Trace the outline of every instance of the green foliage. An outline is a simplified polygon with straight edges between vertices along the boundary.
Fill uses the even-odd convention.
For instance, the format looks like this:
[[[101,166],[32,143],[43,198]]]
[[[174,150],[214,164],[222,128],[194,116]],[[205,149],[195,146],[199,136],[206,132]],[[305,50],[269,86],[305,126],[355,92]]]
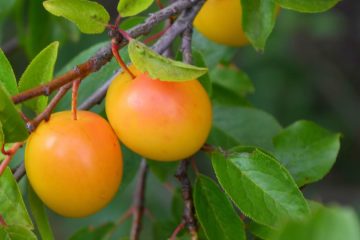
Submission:
[[[28,132],[24,122],[20,116],[16,107],[13,103],[8,94],[6,90],[0,84],[0,121],[2,125],[6,143],[10,143],[14,142],[23,141],[28,137]]]
[[[252,44],[257,51],[263,51],[265,47],[267,39],[271,33],[275,25],[277,13],[277,8],[274,0],[241,0],[242,10],[243,10],[242,21],[243,29],[248,39]]]
[[[5,221],[7,225],[19,225],[30,230],[33,229],[33,225],[27,211],[23,201],[22,196],[19,189],[17,183],[8,167],[0,177],[0,197],[1,201],[0,208],[0,212]]]
[[[211,80],[213,84],[221,87],[231,92],[235,95],[239,97],[243,97],[255,91],[253,84],[248,75],[239,69],[235,66],[227,66],[219,65],[210,71]]]
[[[278,135],[274,138],[275,154],[280,162],[289,170],[299,186],[300,186],[320,180],[329,172],[335,161],[340,148],[340,134],[332,133],[309,121],[298,121],[286,128]]]
[[[208,72],[206,72],[206,73],[198,78],[199,82],[202,84],[203,88],[207,91],[208,95],[210,95],[211,97],[212,91],[212,83]],[[205,62],[204,58],[200,52],[195,50],[193,50],[192,53],[192,64],[199,67],[206,68],[207,66]]]
[[[115,228],[116,226],[115,224],[110,222],[97,227],[93,227],[91,226],[81,229],[72,236],[69,240],[104,240],[109,239],[110,235]]]
[[[148,163],[150,169],[155,176],[157,176],[160,181],[164,182],[168,180],[168,178],[174,176],[176,169],[178,165],[178,162],[162,162],[151,160],[147,160],[147,164]]]
[[[14,95],[18,93],[17,84],[15,76],[12,68],[11,65],[5,55],[3,51],[0,48],[0,85],[3,85],[4,89],[11,95]]]
[[[46,10],[55,15],[64,17],[76,24],[81,32],[89,34],[94,34],[103,32],[110,19],[109,15],[105,8],[101,5],[95,2],[86,0],[48,0],[42,3]]]
[[[53,77],[54,66],[56,62],[59,43],[58,42],[54,42],[41,51],[31,62],[21,77],[19,83],[19,91],[21,92],[35,87],[39,85],[48,83]],[[46,96],[41,96],[34,99],[29,100],[23,103],[26,106],[37,113],[40,113],[46,108],[48,99]]]
[[[311,13],[323,12],[328,10],[336,5],[341,0],[310,0],[312,1],[306,0],[276,0],[277,3],[283,8],[289,9],[300,12]]]
[[[118,5],[117,8],[117,9],[119,13],[122,17],[127,17],[136,15],[150,7],[154,0],[120,0]]]
[[[51,240],[55,239],[53,234],[43,202],[42,202],[32,188],[30,184],[28,184],[28,197],[31,210],[31,213],[37,227],[39,233],[42,239]]]
[[[352,240],[360,240],[360,232],[359,223],[356,214],[353,210],[345,208],[333,207],[331,208],[321,208],[306,219],[302,221],[290,221],[283,225],[282,229],[271,238],[271,240],[286,240],[290,239],[295,240],[303,240],[307,239],[316,240],[337,240],[341,239]]]
[[[0,226],[0,239],[5,240],[37,240],[35,234],[28,229],[20,225],[11,225],[7,226]]]
[[[207,72],[207,68],[203,68],[194,66],[177,61],[175,61],[160,55],[142,43],[136,40],[132,39],[129,43],[128,50],[130,58],[133,64],[140,70],[144,72],[148,72],[151,78],[158,79],[162,81],[186,81],[196,79],[203,75]]]
[[[5,137],[4,136],[3,130],[2,129],[2,125],[0,121],[0,146],[3,146]],[[0,156],[0,161],[1,159],[1,154]]]
[[[244,214],[259,223],[269,226],[273,226],[284,218],[299,219],[309,214],[309,208],[305,200],[288,171],[282,166],[273,157],[258,149],[239,149],[226,154],[226,158],[222,153],[215,152],[212,157],[212,163],[217,177],[221,185],[234,202],[241,210]]]
[[[214,107],[213,126],[214,126],[239,144],[244,145],[252,145],[264,148],[270,150],[273,148],[272,143],[272,138],[280,132],[281,127],[274,117],[263,111],[253,108],[216,106]],[[212,138],[216,138],[218,136],[212,136]]]
[[[240,218],[233,208],[230,202],[225,195],[219,188],[213,180],[203,175],[198,175],[196,181],[194,191],[194,202],[197,216],[205,232],[208,240],[216,240],[220,239],[227,240],[235,239],[240,240],[245,240],[245,232],[244,225]]]

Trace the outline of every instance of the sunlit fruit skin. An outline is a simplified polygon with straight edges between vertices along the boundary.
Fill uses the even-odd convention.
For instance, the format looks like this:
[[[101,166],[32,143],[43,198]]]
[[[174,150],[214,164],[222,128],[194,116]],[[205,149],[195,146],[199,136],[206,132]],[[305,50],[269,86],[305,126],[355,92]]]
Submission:
[[[73,120],[72,113],[69,111],[52,114],[48,122],[41,123],[35,131],[30,136],[27,142],[25,152],[25,166],[28,178],[33,188],[42,201],[51,209],[61,215],[68,217],[83,217],[94,213],[106,206],[114,196],[118,189],[122,178],[123,166],[122,154],[117,137],[111,127],[104,119],[92,112],[80,111],[77,114],[77,120]]]
[[[207,0],[197,16],[194,21],[194,25],[196,29],[209,39],[221,44],[232,46],[242,46],[248,44],[249,42],[243,30],[242,25],[242,8],[239,0]]]
[[[121,141],[132,150],[142,156],[149,159],[161,161],[174,161],[183,159],[189,157],[199,150],[206,140],[211,127],[212,115],[211,104],[207,94],[201,85],[197,80],[193,80],[182,82],[173,82],[151,79],[147,73],[141,74],[137,72],[135,80],[125,73],[118,75],[111,85],[107,93],[106,102],[106,112],[109,121]]]

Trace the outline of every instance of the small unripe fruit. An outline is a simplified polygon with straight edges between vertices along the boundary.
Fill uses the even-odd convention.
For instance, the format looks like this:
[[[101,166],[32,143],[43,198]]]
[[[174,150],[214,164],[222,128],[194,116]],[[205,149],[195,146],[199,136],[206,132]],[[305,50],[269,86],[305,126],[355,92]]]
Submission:
[[[102,118],[94,113],[82,111],[77,112],[77,120],[73,120],[72,112],[67,111],[53,114],[48,122],[42,122],[29,138],[27,142],[25,153],[25,166],[28,178],[34,190],[43,202],[51,209],[61,215],[68,217],[83,217],[94,213],[107,205],[116,193],[120,184],[122,178],[123,166],[121,150],[117,138],[110,125]]]
[[[131,67],[132,72],[137,76],[134,80],[126,73],[122,73],[118,75],[111,85],[107,93],[106,102],[106,111],[109,121],[122,143],[138,154],[149,159],[163,161],[174,161],[186,158],[197,152],[205,142],[209,133],[211,127],[212,115],[211,104],[207,94],[201,85],[197,80],[193,80],[182,82],[174,82],[162,81],[150,78],[147,73],[140,74],[134,67]]]

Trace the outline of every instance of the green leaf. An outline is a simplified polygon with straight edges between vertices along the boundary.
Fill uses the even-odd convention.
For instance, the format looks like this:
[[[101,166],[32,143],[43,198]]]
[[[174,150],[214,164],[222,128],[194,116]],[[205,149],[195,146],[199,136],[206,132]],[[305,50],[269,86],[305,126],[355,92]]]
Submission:
[[[17,0],[9,0],[5,1],[0,1],[0,19],[4,18],[10,11],[14,5],[16,1]]]
[[[198,78],[199,81],[202,85],[204,89],[205,89],[209,96],[211,96],[212,92],[212,83],[210,79],[209,73],[208,72]],[[202,67],[206,68],[207,66],[202,55],[199,51],[193,50],[192,52],[193,64],[196,66]]]
[[[5,138],[5,142],[8,143],[23,141],[28,137],[28,132],[25,124],[12,101],[9,96],[6,90],[0,84],[0,122],[2,123],[3,131]]]
[[[328,10],[333,7],[339,2],[342,0],[310,0],[312,1],[306,0],[276,0],[277,3],[283,8],[284,8],[300,12],[312,13],[323,12]]]
[[[147,162],[151,171],[160,181],[165,182],[170,176],[174,176],[175,173],[179,162],[162,162],[151,160],[147,160]]]
[[[28,184],[28,197],[31,210],[32,216],[35,221],[38,230],[42,239],[51,240],[55,239],[54,238],[54,237],[51,227],[49,223],[48,217],[43,203],[36,194],[32,188],[30,184]]]
[[[52,33],[55,26],[52,22],[50,17],[51,17],[50,13],[45,10],[42,5],[43,1],[36,0],[34,1],[30,1],[28,7],[24,9],[26,9],[26,13],[28,17],[26,21],[27,23],[26,29],[27,33],[25,37],[25,49],[27,54],[30,59],[34,58],[38,52],[39,52],[44,48],[51,42],[52,38]]]
[[[14,72],[10,63],[6,57],[1,48],[0,50],[0,84],[2,84],[4,88],[10,95],[14,95],[18,93],[17,84]]]
[[[273,147],[272,138],[280,132],[281,127],[274,117],[265,112],[254,108],[236,107],[218,107],[214,107],[213,125],[231,138],[237,141],[238,144],[245,145],[252,145],[260,147],[270,151]]]
[[[184,202],[182,196],[182,191],[180,188],[176,188],[173,192],[173,194],[171,204],[171,210],[173,217],[173,219],[177,222],[181,222],[182,218],[183,218]]]
[[[133,64],[140,70],[144,72],[148,72],[151,78],[158,79],[164,81],[186,81],[196,79],[203,75],[207,72],[207,68],[202,68],[169,59],[160,55],[142,43],[136,40],[131,40],[128,46],[128,50],[130,58]]]
[[[86,0],[48,0],[43,3],[46,10],[53,14],[57,16],[62,16],[73,22],[77,25],[81,32],[89,34],[102,33],[105,29],[110,19],[109,15],[105,8],[101,5],[95,2]]]
[[[154,0],[120,0],[118,5],[117,8],[118,11],[121,16],[124,17],[134,16],[150,7]]]
[[[4,139],[5,139],[3,131],[1,121],[0,123],[0,147],[2,147],[4,143]],[[0,152],[0,162],[2,159],[2,155]]]
[[[336,158],[340,148],[340,134],[332,133],[309,121],[298,121],[285,129],[278,135],[274,138],[275,154],[280,162],[288,169],[296,181],[299,187],[309,183],[317,181],[324,177],[329,172],[336,160]]]
[[[40,52],[31,62],[22,75],[19,82],[19,91],[24,91],[35,87],[39,85],[47,83],[52,79],[53,75],[54,67],[56,62],[59,43],[57,42],[53,42]],[[24,104],[37,113],[40,113],[46,108],[47,104],[48,97],[44,96],[40,96],[38,97],[24,102]]]
[[[194,201],[196,213],[199,221],[204,230],[206,235],[209,240],[216,240],[220,239],[225,240],[230,240],[235,239],[240,240],[245,239],[245,232],[244,225],[239,216],[238,216],[230,202],[225,195],[211,179],[203,175],[199,175],[196,181],[194,191]]]
[[[271,33],[274,27],[276,20],[277,12],[277,8],[274,0],[241,0],[241,3],[243,11],[242,20],[242,24],[245,34],[256,50],[264,50],[267,39]]]
[[[228,135],[220,129],[215,126],[213,126],[210,133],[209,138],[208,136],[207,143],[208,143],[215,146],[220,146],[225,149],[228,149],[236,146],[239,144],[235,139]]]
[[[7,167],[3,174],[0,177],[0,212],[5,221],[7,225],[20,225],[29,229],[33,229],[33,225],[27,211],[17,184],[12,174],[10,169]]]
[[[232,92],[239,97],[243,97],[250,93],[253,93],[255,89],[250,79],[247,74],[242,71],[235,66],[226,66],[218,65],[217,67],[210,71],[211,81],[216,85],[218,85],[227,90]]]
[[[28,229],[22,226],[16,225],[11,225],[9,226],[0,226],[0,239],[5,240],[35,240],[37,239],[34,233],[32,232]]]
[[[273,226],[281,220],[285,218],[299,219],[309,214],[309,208],[306,201],[288,171],[273,157],[258,149],[251,149],[247,148],[242,151],[239,149],[235,152],[228,153],[226,158],[222,153],[214,153],[212,159],[212,163],[217,177],[221,185],[234,202],[241,210],[246,215],[257,222],[269,226]]]
[[[109,239],[110,235],[115,228],[116,226],[115,224],[110,222],[94,228],[95,227],[87,227],[83,229],[81,229],[72,236],[69,240],[104,240]]]
[[[356,213],[352,209],[346,208],[333,207],[331,208],[321,208],[307,219],[303,221],[290,221],[282,227],[279,233],[276,234],[270,239],[275,240],[302,240],[306,239],[313,240],[337,240],[341,239],[352,240],[360,240],[360,233],[359,222]]]
[[[261,239],[266,240],[273,240],[270,238],[275,235],[277,230],[276,230],[270,227],[263,225],[257,223],[253,221],[251,221],[248,226],[249,231],[255,236]]]

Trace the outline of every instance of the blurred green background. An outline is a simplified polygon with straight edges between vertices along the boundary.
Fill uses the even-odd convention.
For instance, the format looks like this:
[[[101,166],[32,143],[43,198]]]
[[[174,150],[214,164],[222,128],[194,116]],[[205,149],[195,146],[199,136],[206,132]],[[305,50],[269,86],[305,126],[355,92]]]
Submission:
[[[323,180],[306,188],[304,193],[311,198],[326,202],[334,202],[359,208],[360,198],[360,71],[360,1],[348,0],[340,3],[329,12],[318,14],[303,14],[282,10],[264,53],[258,53],[250,46],[237,50],[233,62],[249,75],[255,86],[256,92],[249,98],[253,105],[274,115],[282,125],[286,126],[299,119],[309,119],[333,131],[343,133],[340,155],[331,173]],[[12,64],[18,78],[31,59],[44,47],[54,40],[60,40],[59,56],[57,63],[57,71],[81,51],[95,44],[109,39],[106,34],[96,35],[84,35],[79,33],[75,26],[63,19],[54,17],[44,11],[40,0],[17,0],[5,1],[1,0],[0,9],[0,45]],[[142,235],[144,239],[151,239],[150,234],[154,232],[160,236],[164,232],[172,232],[177,223],[172,217],[172,197],[169,189],[150,173],[147,192],[147,207],[151,213],[145,215],[145,230]],[[135,181],[126,188],[122,189],[109,207],[94,216],[84,219],[65,219],[51,213],[51,221],[58,239],[65,239],[75,231],[88,224],[97,225],[119,218],[131,204],[131,198]],[[126,234],[132,223],[128,219],[115,233],[114,240]],[[115,16],[117,1],[99,1]],[[155,232],[151,228],[149,222],[155,223]],[[168,231],[165,226],[171,226]],[[207,166],[201,166],[206,170]]]

